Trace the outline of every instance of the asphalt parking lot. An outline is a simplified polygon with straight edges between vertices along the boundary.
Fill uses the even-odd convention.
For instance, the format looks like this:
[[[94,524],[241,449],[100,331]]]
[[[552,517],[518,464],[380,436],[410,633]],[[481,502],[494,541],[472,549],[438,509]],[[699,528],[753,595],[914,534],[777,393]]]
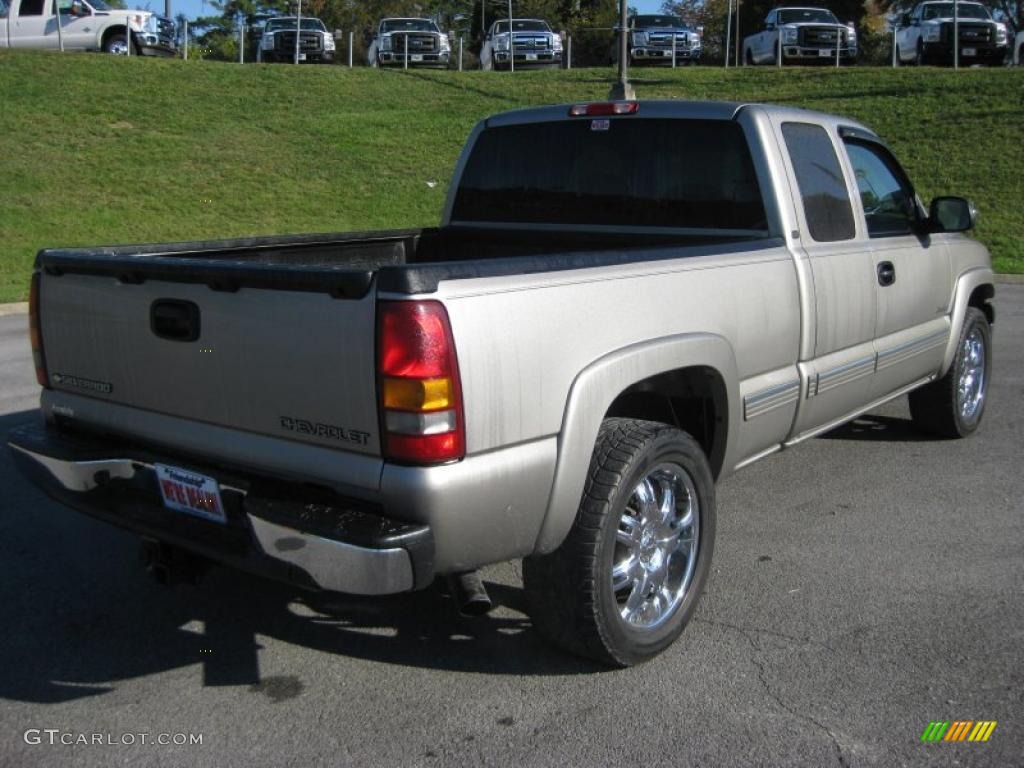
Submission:
[[[998,285],[993,384],[982,430],[970,440],[951,442],[922,437],[911,428],[904,398],[833,433],[746,469],[720,486],[718,536],[710,585],[695,619],[679,642],[651,664],[625,671],[607,671],[550,649],[532,631],[518,584],[518,565],[490,569],[484,574],[498,607],[486,619],[458,619],[449,600],[433,592],[387,599],[312,598],[282,586],[225,570],[214,570],[199,587],[161,588],[142,574],[134,538],[53,504],[14,473],[6,450],[0,452],[0,724],[0,765],[155,765],[278,766],[400,764],[421,765],[929,765],[1024,766],[1024,413],[1024,285]],[[0,317],[0,433],[32,417],[37,397],[22,315]],[[921,733],[932,720],[993,720],[999,723],[986,743],[920,743]],[[141,744],[142,732],[150,742],[162,734],[202,734],[202,745]],[[64,734],[119,740],[132,733],[135,744],[59,744]]]

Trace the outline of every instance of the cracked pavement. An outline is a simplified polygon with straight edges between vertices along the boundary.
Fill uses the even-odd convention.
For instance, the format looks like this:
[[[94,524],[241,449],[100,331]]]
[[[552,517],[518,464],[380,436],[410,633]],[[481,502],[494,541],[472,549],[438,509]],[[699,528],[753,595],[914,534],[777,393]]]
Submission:
[[[1024,434],[1024,285],[998,285],[993,384],[982,430],[968,441],[946,442],[920,436],[910,427],[905,399],[899,399],[853,424],[745,469],[721,485],[715,558],[706,595],[682,639],[658,660],[630,671],[606,671],[551,650],[530,630],[515,564],[488,569],[484,576],[499,607],[486,619],[457,619],[449,600],[433,592],[381,600],[307,597],[281,586],[225,570],[214,570],[198,588],[161,589],[138,569],[135,539],[51,503],[14,473],[5,450],[0,458],[0,604],[5,612],[0,642],[0,765],[152,765],[281,766],[390,764],[756,766],[1024,766],[1024,473],[1020,471]],[[0,432],[30,417],[36,398],[22,316],[0,317]],[[27,728],[57,728],[75,733],[202,732],[201,747],[28,745],[22,737]],[[930,720],[998,720],[988,743],[922,744],[918,739]]]

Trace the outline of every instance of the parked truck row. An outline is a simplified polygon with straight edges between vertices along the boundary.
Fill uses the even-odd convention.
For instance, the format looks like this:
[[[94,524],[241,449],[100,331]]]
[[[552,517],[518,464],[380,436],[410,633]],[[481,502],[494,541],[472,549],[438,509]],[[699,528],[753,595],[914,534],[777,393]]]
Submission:
[[[55,48],[62,43],[66,50],[92,50],[126,54],[130,37],[133,51],[145,55],[176,55],[176,32],[174,22],[147,11],[113,10],[102,0],[58,0],[60,29],[52,0],[0,0],[0,47]],[[1011,40],[1008,25],[994,20],[985,5],[967,0],[927,0],[890,19],[894,32],[894,61],[904,64],[950,64],[954,58],[954,27],[959,38],[958,59],[963,65],[1019,63],[1024,42]],[[855,63],[859,53],[857,31],[852,22],[843,23],[827,8],[784,6],[769,11],[760,30],[742,39],[743,64]],[[382,18],[366,45],[366,65],[373,67],[389,66],[447,68],[454,64],[454,33],[442,31],[430,18]],[[485,70],[560,66],[568,59],[563,36],[542,19],[497,19],[486,31],[479,54],[479,66]],[[255,60],[269,62],[333,63],[338,45],[334,35],[319,18],[302,16],[300,31],[295,17],[260,14],[248,19]],[[630,64],[686,65],[700,61],[704,50],[703,31],[672,15],[631,14],[626,44]],[[610,64],[618,61],[618,46],[612,41],[607,49]]]
[[[519,558],[534,627],[567,650],[613,665],[640,663],[667,648],[684,630],[709,575],[716,533],[715,482],[905,393],[920,429],[949,439],[969,436],[980,424],[991,379],[994,278],[986,248],[966,236],[977,214],[963,197],[937,197],[926,207],[889,147],[870,128],[847,118],[754,103],[673,101],[566,104],[496,114],[474,127],[458,162],[439,226],[432,228],[40,251],[30,289],[30,338],[41,395],[41,417],[9,435],[15,465],[63,504],[143,537],[150,568],[171,582],[197,558],[253,571],[307,589],[378,595],[428,588],[439,576],[483,596],[476,568]]]

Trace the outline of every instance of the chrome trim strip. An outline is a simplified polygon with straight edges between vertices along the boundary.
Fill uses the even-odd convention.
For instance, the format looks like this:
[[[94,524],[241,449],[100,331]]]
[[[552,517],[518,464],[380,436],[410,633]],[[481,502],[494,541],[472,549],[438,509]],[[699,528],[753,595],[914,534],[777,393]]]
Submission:
[[[866,375],[874,373],[876,365],[876,354],[871,355],[817,374],[813,387],[809,388],[809,397],[854,381]]]
[[[909,358],[945,344],[949,337],[949,332],[947,328],[922,337],[895,346],[878,353],[878,358],[876,370],[880,370],[903,361]]]
[[[744,420],[749,420],[758,416],[794,402],[799,399],[801,384],[799,379],[794,381],[772,386],[744,397]]]

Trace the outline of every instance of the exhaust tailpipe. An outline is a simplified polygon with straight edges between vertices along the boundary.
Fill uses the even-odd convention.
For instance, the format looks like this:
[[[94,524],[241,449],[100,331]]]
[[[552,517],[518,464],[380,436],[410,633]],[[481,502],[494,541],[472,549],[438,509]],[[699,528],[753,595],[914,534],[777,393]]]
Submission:
[[[479,572],[474,570],[466,572],[449,575],[447,579],[450,592],[458,604],[460,614],[464,616],[481,616],[489,612],[492,607],[492,602],[480,577]]]

